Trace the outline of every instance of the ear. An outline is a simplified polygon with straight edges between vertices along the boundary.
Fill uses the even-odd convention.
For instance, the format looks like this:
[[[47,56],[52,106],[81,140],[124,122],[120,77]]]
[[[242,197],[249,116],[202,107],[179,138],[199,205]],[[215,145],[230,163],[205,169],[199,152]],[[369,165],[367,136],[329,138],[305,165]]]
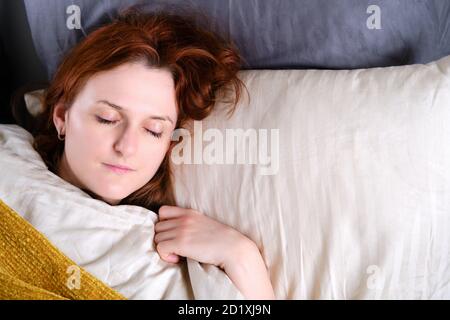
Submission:
[[[66,122],[66,114],[67,110],[63,104],[59,103],[55,105],[53,112],[53,121],[56,128],[59,133],[64,134],[65,130]]]

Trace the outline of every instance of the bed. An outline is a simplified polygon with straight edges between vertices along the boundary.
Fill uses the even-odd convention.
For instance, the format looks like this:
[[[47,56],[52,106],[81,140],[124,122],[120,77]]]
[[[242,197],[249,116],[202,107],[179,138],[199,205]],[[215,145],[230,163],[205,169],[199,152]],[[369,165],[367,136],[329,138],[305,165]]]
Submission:
[[[235,163],[227,164],[218,157],[212,162],[174,164],[176,200],[180,206],[194,208],[239,230],[256,242],[268,267],[277,299],[450,299],[450,277],[450,131],[447,123],[450,116],[450,3],[438,1],[310,1],[188,1],[189,5],[214,18],[214,27],[234,38],[246,61],[240,76],[249,90],[250,99],[242,101],[232,118],[226,119],[222,105],[203,123],[193,123],[185,133],[192,135],[209,131],[216,141],[227,141],[227,130],[243,130],[254,136],[255,148],[265,147],[264,161],[249,164]],[[0,198],[44,235],[67,256],[109,286],[131,299],[243,299],[241,295],[220,269],[187,259],[186,264],[171,267],[160,260],[151,242],[156,214],[143,208],[128,206],[113,207],[94,199],[48,171],[39,156],[31,147],[33,117],[29,110],[39,110],[39,91],[35,91],[13,117],[5,110],[0,129],[1,171]],[[21,9],[35,56],[25,57],[11,55],[14,45],[4,36],[4,54],[16,61],[8,64],[10,70],[21,58],[33,61],[37,73],[15,78],[14,85],[49,79],[63,53],[92,29],[111,18],[116,10],[139,1],[110,1],[104,2],[39,0],[2,4],[4,11]],[[77,10],[65,12],[70,5],[77,5],[83,18],[82,28],[66,28],[67,18]],[[236,154],[247,154],[252,147],[250,138],[246,143],[234,144]],[[143,1],[147,11],[164,6],[161,2]],[[205,138],[200,145],[205,149],[211,145]],[[176,9],[182,1],[169,1]]]

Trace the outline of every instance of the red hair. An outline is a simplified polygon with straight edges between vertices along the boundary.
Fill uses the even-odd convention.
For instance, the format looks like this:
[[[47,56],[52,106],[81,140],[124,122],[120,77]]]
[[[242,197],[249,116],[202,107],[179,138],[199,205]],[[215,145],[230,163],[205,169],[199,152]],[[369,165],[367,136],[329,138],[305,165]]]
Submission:
[[[210,114],[218,100],[219,92],[226,93],[230,88],[234,95],[233,99],[222,101],[232,104],[230,111],[233,112],[240,98],[243,83],[237,76],[243,60],[232,41],[226,40],[219,35],[197,25],[193,17],[164,12],[142,13],[132,9],[124,12],[110,23],[99,28],[90,34],[67,54],[58,68],[44,96],[44,111],[41,117],[41,125],[35,137],[34,146],[45,162],[50,170],[56,173],[65,143],[58,140],[52,116],[55,105],[61,102],[68,109],[89,78],[98,72],[112,69],[124,63],[133,62],[145,63],[151,68],[162,68],[170,71],[174,80],[178,115],[176,128],[181,128],[189,119],[202,120]],[[172,182],[169,159],[171,151],[176,142],[172,141],[169,150],[153,178],[143,187],[126,197],[119,203],[143,206],[156,212],[164,204],[174,205]]]

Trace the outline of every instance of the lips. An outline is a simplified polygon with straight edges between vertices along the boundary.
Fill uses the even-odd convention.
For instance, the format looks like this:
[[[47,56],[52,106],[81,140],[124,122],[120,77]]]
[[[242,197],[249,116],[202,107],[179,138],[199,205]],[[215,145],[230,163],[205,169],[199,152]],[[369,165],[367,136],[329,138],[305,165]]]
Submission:
[[[134,171],[134,170],[130,168],[125,166],[115,165],[104,163],[103,163],[107,168],[116,173],[122,174]]]

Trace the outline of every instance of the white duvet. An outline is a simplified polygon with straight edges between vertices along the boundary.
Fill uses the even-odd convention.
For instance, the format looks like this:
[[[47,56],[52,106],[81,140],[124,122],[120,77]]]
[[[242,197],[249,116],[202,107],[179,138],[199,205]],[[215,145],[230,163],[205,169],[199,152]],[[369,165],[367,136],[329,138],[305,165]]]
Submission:
[[[202,132],[215,129],[197,139],[203,151],[196,163],[174,162],[175,191],[178,205],[196,209],[239,230],[257,243],[264,257],[278,299],[450,299],[450,56],[429,64],[355,70],[242,70],[240,75],[249,90],[251,101],[243,100],[232,118],[226,119],[222,105],[201,124]],[[188,260],[187,267],[169,265],[160,260],[152,244],[154,213],[132,206],[112,207],[94,199],[50,173],[30,145],[32,137],[18,126],[0,125],[0,198],[23,215],[71,258],[95,275],[130,298],[168,299],[173,298],[243,298],[225,274],[217,268]],[[266,149],[257,163],[221,163],[220,149],[210,154],[212,140],[226,139],[226,129],[254,130],[258,142],[264,142],[264,131],[270,143],[258,145],[254,152]],[[233,148],[239,155],[249,149],[246,143],[236,143]]]
[[[154,224],[157,220],[157,214],[141,207],[125,205],[111,206],[102,201],[93,199],[86,193],[50,172],[38,154],[31,146],[33,138],[26,130],[16,125],[0,125],[0,198],[20,214],[47,237],[57,247],[70,258],[89,272],[130,299],[242,299],[243,297],[223,271],[211,265],[204,265],[192,260],[176,265],[169,264],[160,259],[154,244]]]

